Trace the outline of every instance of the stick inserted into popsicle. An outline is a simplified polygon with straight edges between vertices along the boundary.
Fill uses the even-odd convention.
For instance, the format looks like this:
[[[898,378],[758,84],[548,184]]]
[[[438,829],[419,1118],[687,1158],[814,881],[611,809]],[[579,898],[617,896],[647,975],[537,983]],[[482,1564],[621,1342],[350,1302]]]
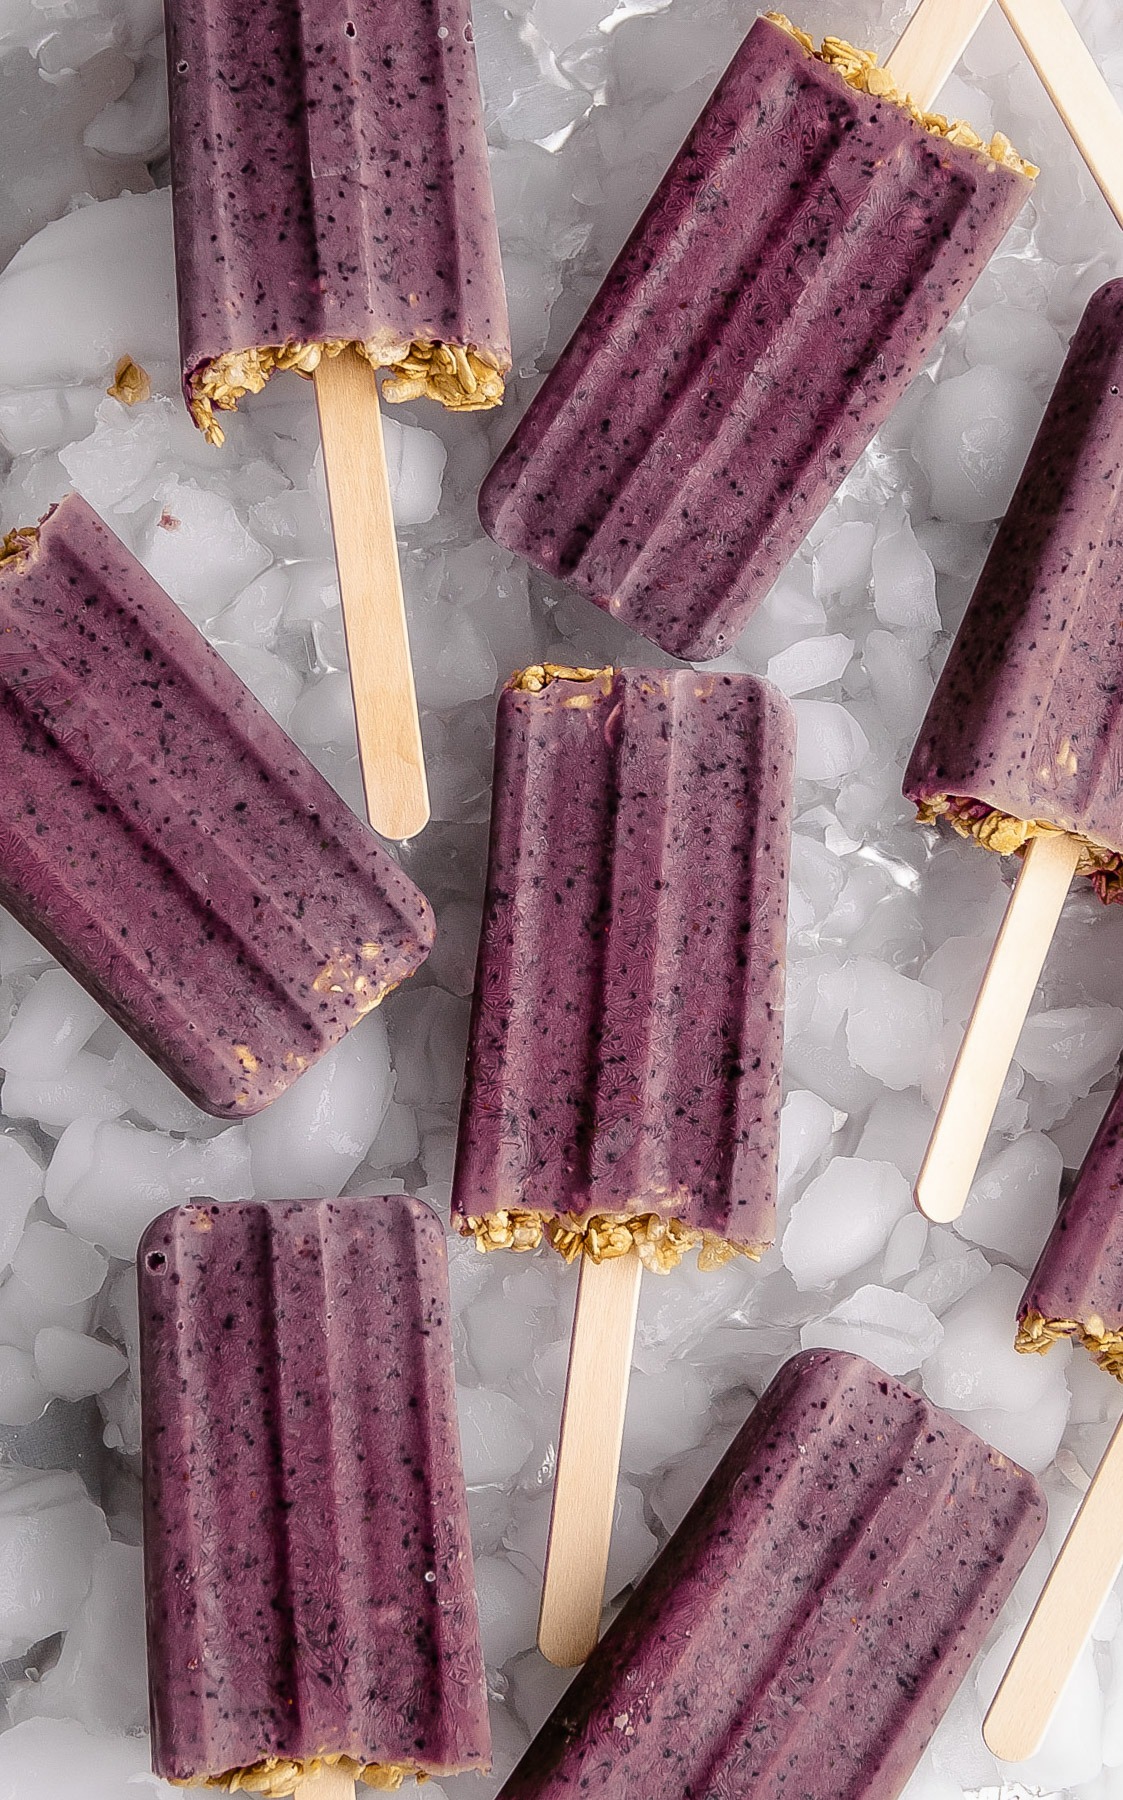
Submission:
[[[503,1787],[499,1800],[569,1800],[602,1794],[616,1800],[675,1800],[702,1795],[742,1800],[897,1800],[1037,1542],[1045,1521],[1045,1499],[1036,1481],[958,1423],[857,1356],[810,1350],[783,1366],[679,1528]]]
[[[1077,872],[1088,875],[1105,902],[1123,898],[1123,818],[1117,773],[1120,693],[1123,667],[1123,281],[1101,288],[1087,307],[1014,497],[956,637],[910,759],[903,789],[926,823],[945,818],[963,835],[997,853],[1023,852],[1023,864],[918,1177],[916,1201],[928,1218],[947,1222],[962,1212],[1069,885]]]
[[[146,1600],[154,1768],[173,1782],[311,1800],[351,1800],[355,1789],[395,1790],[411,1777],[487,1768],[490,1739],[456,1413],[444,1230],[436,1216],[416,1199],[395,1197],[328,1201],[193,1203],[165,1214],[148,1229],[139,1249]]]
[[[263,387],[273,369],[294,368],[315,377],[366,794],[372,824],[389,838],[407,837],[425,825],[428,802],[383,443],[376,370],[388,371],[382,394],[394,402],[430,396],[455,411],[498,405],[510,360],[509,335],[468,0],[388,0],[355,8],[340,0],[258,0],[232,7],[223,0],[167,0],[176,261],[185,393],[193,416],[212,441],[222,441],[218,414]]]
[[[246,1117],[267,1106],[426,958],[434,932],[427,901],[198,631],[84,500],[71,494],[41,522],[0,540],[0,761],[6,784],[0,899],[197,1104],[220,1117]]]
[[[969,128],[930,109],[989,6],[987,0],[923,0],[887,65],[831,37],[820,52],[779,14],[758,18],[576,331],[483,486],[480,517],[491,536],[679,657],[704,661],[728,649],[921,367],[1031,192],[1030,171],[1000,134],[985,146]]]
[[[581,1661],[596,1641],[602,1607],[641,1269],[669,1270],[695,1245],[705,1264],[758,1253],[773,1241],[794,727],[788,704],[770,684],[745,676],[630,670],[578,671],[545,667],[515,676],[500,701],[488,876],[453,1193],[453,1217],[485,1248],[531,1249],[544,1237],[581,1266],[539,1641],[546,1656],[565,1665]]]

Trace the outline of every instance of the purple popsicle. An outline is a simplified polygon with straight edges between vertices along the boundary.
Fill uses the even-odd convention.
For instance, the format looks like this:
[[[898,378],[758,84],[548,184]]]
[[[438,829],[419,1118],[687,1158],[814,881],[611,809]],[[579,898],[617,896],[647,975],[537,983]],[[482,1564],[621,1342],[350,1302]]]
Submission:
[[[286,1794],[325,1764],[386,1789],[415,1773],[446,1774],[488,1766],[490,1743],[454,1394],[445,1241],[439,1219],[416,1199],[394,1198],[188,1205],[165,1214],[148,1229],[139,1249],[147,1614],[154,1767],[165,1778]]]
[[[34,530],[14,532],[0,545],[0,761],[6,798],[0,898],[198,1105],[219,1116],[238,1117],[260,1111],[425,959],[434,932],[429,905],[195,628],[81,498],[70,495]]]
[[[499,1800],[680,1800],[687,1795],[791,1800],[896,1800],[1042,1534],[1046,1502],[1035,1479],[862,1358],[814,1350],[796,1356],[777,1375],[682,1525],[597,1648],[502,1790]]]
[[[185,392],[195,420],[215,443],[223,440],[214,411],[233,407],[244,393],[258,391],[276,366],[312,372],[324,348],[353,344],[377,367],[392,372],[382,391],[393,401],[429,394],[454,409],[497,405],[510,361],[507,319],[468,0],[380,0],[377,6],[346,7],[335,0],[258,0],[236,7],[213,0],[169,0],[166,7],[177,272]]]
[[[484,485],[480,513],[489,534],[680,658],[705,661],[728,648],[914,377],[1031,191],[1025,167],[1002,138],[986,149],[971,132],[861,89],[892,95],[893,84],[868,56],[828,39],[829,63],[812,52],[811,41],[772,17],[757,20],[576,331]]]
[[[959,831],[994,850],[1008,854],[1039,833],[1065,832],[1082,843],[1080,870],[1090,875],[1104,900],[1120,898],[1123,828],[1119,775],[1120,688],[1123,677],[1123,281],[1112,281],[1098,291],[1085,311],[1026,467],[949,655],[909,763],[904,786],[925,821],[945,816]]]
[[[650,1265],[670,1268],[693,1242],[718,1259],[734,1250],[757,1254],[773,1240],[794,725],[786,700],[769,684],[746,676],[634,670],[571,671],[539,668],[514,677],[500,700],[489,868],[453,1194],[453,1216],[485,1247],[530,1247],[545,1233],[562,1253],[615,1257],[636,1246]]]
[[[1027,1285],[1019,1313],[1017,1348],[1025,1352],[1045,1352],[1056,1342],[1070,1337],[1082,1343],[1109,1373],[1123,1380],[1123,1087],[1121,1083],[1082,1165],[1076,1184],[1062,1206],[1055,1225]]]

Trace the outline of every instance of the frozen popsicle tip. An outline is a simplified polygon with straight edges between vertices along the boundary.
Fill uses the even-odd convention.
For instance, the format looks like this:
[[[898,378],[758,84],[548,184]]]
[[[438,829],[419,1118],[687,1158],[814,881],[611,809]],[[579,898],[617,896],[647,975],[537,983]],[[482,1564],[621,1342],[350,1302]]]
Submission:
[[[507,689],[517,692],[540,693],[556,681],[591,682],[600,682],[605,693],[609,690],[615,671],[611,666],[599,669],[593,669],[553,664],[538,664],[513,673],[507,684]]]
[[[997,131],[987,142],[966,122],[917,106],[909,95],[900,92],[889,71],[879,66],[876,53],[859,48],[838,37],[828,35],[817,49],[811,36],[798,28],[783,13],[769,12],[764,16],[795,39],[807,53],[836,72],[856,91],[902,106],[916,122],[933,134],[963,148],[976,151],[992,164],[1007,168],[1033,179],[1040,173],[1039,168],[1019,155],[1005,134]]]
[[[944,820],[960,835],[999,855],[1023,855],[1029,843],[1036,838],[1070,836],[1081,848],[1076,872],[1089,878],[1102,901],[1109,904],[1123,900],[1123,854],[1080,833],[1066,833],[1044,820],[1022,819],[991,806],[987,802],[962,795],[938,794],[918,802],[917,822],[928,826]],[[1075,774],[1075,757],[1071,749],[1060,766],[1069,774]]]

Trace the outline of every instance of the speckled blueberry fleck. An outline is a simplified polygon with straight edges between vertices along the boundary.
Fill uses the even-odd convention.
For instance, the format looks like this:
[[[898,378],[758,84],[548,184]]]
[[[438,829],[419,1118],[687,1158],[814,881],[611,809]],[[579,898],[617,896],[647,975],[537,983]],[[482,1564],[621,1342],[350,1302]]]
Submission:
[[[728,648],[918,371],[1024,203],[1030,179],[927,132],[900,106],[861,94],[764,18],[755,24],[560,359],[483,486],[480,518],[495,540],[562,580],[674,655],[704,661]]]
[[[252,1766],[268,1757],[302,1761],[324,1750],[366,1764],[406,1764],[440,1774],[487,1765],[490,1747],[453,1379],[444,1230],[429,1208],[408,1196],[263,1203],[195,1203],[165,1214],[148,1229],[139,1249],[146,1586],[154,1767],[178,1781]]]
[[[1045,1499],[1037,1482],[956,1422],[858,1357],[811,1350],[790,1359],[771,1384],[684,1522],[597,1648],[502,1790],[499,1800],[564,1800],[610,1794],[613,1800],[741,1800],[896,1800],[1006,1600],[1046,1524]]]
[[[217,1116],[246,1117],[267,1105],[424,960],[433,938],[427,902],[185,616],[82,499],[71,495],[49,514],[24,553],[0,567],[0,759],[7,801],[0,831],[0,899],[191,1098]]]

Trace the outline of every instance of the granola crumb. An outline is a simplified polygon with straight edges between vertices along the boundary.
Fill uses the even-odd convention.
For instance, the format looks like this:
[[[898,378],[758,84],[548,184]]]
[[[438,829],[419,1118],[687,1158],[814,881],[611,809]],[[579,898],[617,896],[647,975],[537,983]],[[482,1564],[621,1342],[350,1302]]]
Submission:
[[[151,397],[151,379],[143,368],[126,355],[120,358],[116,366],[113,384],[107,390],[107,394],[129,407],[148,401]]]

